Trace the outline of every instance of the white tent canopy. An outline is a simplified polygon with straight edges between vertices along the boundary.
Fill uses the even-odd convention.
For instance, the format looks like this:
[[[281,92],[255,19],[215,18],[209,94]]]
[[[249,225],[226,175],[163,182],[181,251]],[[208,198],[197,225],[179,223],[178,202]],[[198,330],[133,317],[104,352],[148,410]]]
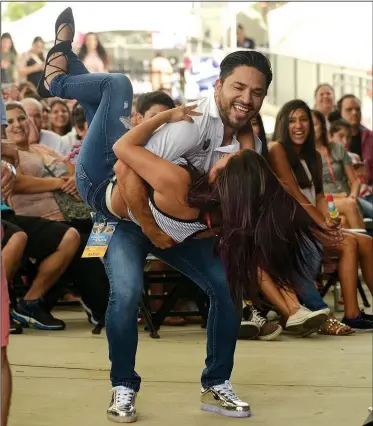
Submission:
[[[54,40],[54,24],[58,14],[68,6],[72,6],[76,27],[76,31],[82,33],[92,32],[125,31],[137,31],[164,32],[181,36],[196,36],[197,30],[197,24],[195,16],[191,14],[191,2],[184,2],[74,2],[48,2],[47,5],[30,15],[18,21],[12,22],[3,22],[2,32],[8,32],[12,35],[17,50],[21,52],[29,49],[35,36],[40,36],[46,41]]]
[[[372,2],[291,2],[278,9],[271,11],[268,15],[268,22],[270,50],[275,53],[311,61],[337,65],[366,71],[372,69]]]

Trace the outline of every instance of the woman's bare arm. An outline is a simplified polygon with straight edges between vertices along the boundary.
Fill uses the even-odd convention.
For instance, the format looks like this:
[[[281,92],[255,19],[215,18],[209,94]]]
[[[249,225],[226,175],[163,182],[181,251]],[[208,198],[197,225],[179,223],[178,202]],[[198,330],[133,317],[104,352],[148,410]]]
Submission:
[[[325,216],[315,207],[311,203],[301,191],[295,178],[290,165],[288,161],[286,152],[283,146],[277,142],[273,142],[268,145],[269,153],[269,162],[273,171],[276,175],[285,189],[296,199],[315,221],[317,223],[323,227],[325,224]]]
[[[344,170],[350,185],[350,196],[357,198],[359,196],[360,190],[360,182],[351,164],[349,164],[344,166]]]
[[[178,190],[183,191],[190,181],[189,175],[185,170],[174,164],[156,155],[143,147],[145,145],[156,130],[164,124],[183,120],[192,121],[190,115],[199,115],[200,113],[193,112],[193,107],[177,108],[160,113],[150,119],[143,122],[129,131],[117,141],[113,148],[114,152],[119,160],[127,165],[156,191],[162,193]]]
[[[23,175],[17,170],[17,176],[15,181],[13,190],[13,194],[34,194],[47,192],[51,191],[55,191],[60,189],[64,183],[64,179],[60,178],[41,178]]]

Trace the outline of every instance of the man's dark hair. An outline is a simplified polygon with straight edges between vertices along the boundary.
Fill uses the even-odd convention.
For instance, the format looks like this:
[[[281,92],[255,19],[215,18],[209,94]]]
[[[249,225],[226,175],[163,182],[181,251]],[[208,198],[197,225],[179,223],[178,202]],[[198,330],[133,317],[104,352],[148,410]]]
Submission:
[[[75,104],[72,110],[71,120],[72,124],[72,126],[76,126],[81,130],[85,129],[84,128],[84,124],[86,123],[86,119],[83,107],[79,104]]]
[[[329,130],[330,135],[332,136],[336,133],[337,133],[343,128],[345,128],[351,131],[352,127],[350,123],[343,119],[339,119],[331,123]]]
[[[351,98],[355,99],[360,102],[360,99],[356,96],[353,94],[345,94],[338,100],[337,104],[337,108],[340,112],[342,110],[342,106],[345,99],[349,99]]]
[[[221,63],[220,68],[220,74],[219,79],[224,80],[230,75],[234,72],[235,68],[241,66],[245,66],[252,67],[256,69],[264,74],[266,78],[267,90],[269,87],[273,77],[272,72],[271,65],[268,59],[261,52],[250,50],[252,51],[236,51],[231,53],[225,57]]]
[[[167,94],[163,92],[159,91],[154,91],[156,92],[151,92],[143,94],[139,96],[136,105],[136,109],[137,113],[139,113],[144,116],[147,111],[154,105],[163,105],[171,109],[175,107],[175,103],[173,99]]]

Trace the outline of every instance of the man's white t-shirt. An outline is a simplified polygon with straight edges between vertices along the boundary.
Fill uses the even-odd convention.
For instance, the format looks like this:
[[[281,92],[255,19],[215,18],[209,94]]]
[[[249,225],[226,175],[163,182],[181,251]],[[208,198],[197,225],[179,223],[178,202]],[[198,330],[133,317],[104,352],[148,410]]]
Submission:
[[[208,97],[202,98],[195,102],[198,104],[195,110],[204,114],[200,116],[193,117],[194,123],[183,121],[175,123],[168,123],[160,127],[151,137],[145,147],[147,149],[157,155],[169,161],[174,161],[181,157],[187,158],[196,168],[207,172],[223,154],[239,151],[240,147],[238,140],[234,137],[231,145],[222,146],[224,134],[224,126],[218,111],[213,94]],[[255,149],[257,153],[262,153],[262,142],[255,134]]]
[[[40,129],[40,135],[39,144],[44,145],[50,148],[59,153],[63,156],[65,156],[71,151],[71,147],[69,142],[65,140],[62,139],[61,136],[51,131],[42,129],[41,131]]]

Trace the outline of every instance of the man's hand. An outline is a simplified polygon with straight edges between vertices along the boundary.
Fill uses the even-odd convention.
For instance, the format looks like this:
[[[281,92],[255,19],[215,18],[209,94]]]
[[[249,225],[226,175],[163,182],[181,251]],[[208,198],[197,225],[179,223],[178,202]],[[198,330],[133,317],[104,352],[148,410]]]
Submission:
[[[156,225],[151,225],[147,224],[146,228],[142,228],[142,230],[146,236],[150,239],[153,245],[161,249],[167,249],[175,245],[176,243],[172,238],[163,231]]]
[[[7,166],[2,164],[1,167],[1,193],[4,200],[7,200],[12,193],[14,184],[16,178],[12,172]]]
[[[7,140],[2,139],[1,142],[1,156],[3,160],[10,162],[13,166],[17,168],[19,164],[19,155],[18,150],[15,144],[7,141]]]

